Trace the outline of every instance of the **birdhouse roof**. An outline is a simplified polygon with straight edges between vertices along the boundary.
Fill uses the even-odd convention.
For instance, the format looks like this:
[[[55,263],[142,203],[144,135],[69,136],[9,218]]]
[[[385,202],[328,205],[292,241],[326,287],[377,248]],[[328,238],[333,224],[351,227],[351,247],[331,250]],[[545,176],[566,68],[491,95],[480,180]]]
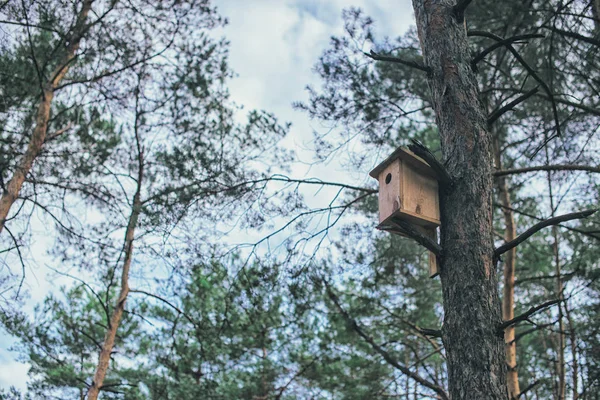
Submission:
[[[436,174],[426,161],[419,157],[411,151],[404,147],[399,147],[381,163],[372,170],[369,174],[372,178],[378,179],[381,172],[389,165],[396,160],[399,159],[406,162],[421,173],[437,178]]]

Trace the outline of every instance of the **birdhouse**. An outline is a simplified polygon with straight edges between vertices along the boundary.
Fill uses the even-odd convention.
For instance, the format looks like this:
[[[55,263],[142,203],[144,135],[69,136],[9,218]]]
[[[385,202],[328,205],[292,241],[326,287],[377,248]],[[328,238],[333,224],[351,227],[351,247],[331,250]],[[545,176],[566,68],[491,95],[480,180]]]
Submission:
[[[407,149],[399,147],[390,156],[370,172],[371,176],[379,181],[379,222],[378,229],[386,230],[401,235],[406,236],[402,229],[395,221],[404,221],[411,224],[416,230],[437,241],[437,233],[436,229],[440,224],[439,198],[438,191],[438,183],[435,172],[425,161]],[[438,275],[437,260],[434,254],[430,254],[430,277]]]

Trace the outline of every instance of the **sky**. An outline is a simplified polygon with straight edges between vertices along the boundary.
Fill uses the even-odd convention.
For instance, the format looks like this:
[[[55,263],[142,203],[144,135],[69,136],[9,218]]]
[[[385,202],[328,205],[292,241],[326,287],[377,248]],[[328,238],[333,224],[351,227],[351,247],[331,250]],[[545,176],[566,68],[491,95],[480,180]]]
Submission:
[[[321,53],[328,47],[330,36],[342,34],[343,26],[341,15],[343,8],[359,7],[375,20],[374,28],[378,37],[402,35],[414,21],[412,6],[408,0],[333,0],[329,1],[309,0],[223,0],[214,2],[221,14],[229,20],[229,24],[219,32],[230,41],[230,66],[238,74],[229,84],[232,100],[248,109],[263,109],[273,113],[282,121],[292,122],[290,134],[286,140],[288,146],[301,150],[312,137],[312,132],[322,128],[317,121],[311,121],[306,114],[292,108],[292,102],[308,100],[305,88],[308,84],[319,86],[318,76],[312,70]],[[28,365],[14,360],[16,354],[8,350],[13,341],[0,335],[0,387],[7,388],[12,385],[20,389],[26,388]],[[48,283],[45,277],[49,272],[43,260],[45,252],[42,248],[50,246],[50,240],[43,245],[39,241],[34,255],[33,270],[28,275],[28,285],[31,296],[26,305],[28,309],[43,300],[44,296],[60,286],[58,282]],[[328,166],[326,170],[294,171],[296,175],[308,174],[324,180],[344,180],[344,171],[340,168]],[[297,155],[304,162],[310,161],[311,154],[307,151],[298,151]],[[352,183],[359,185],[370,179],[365,171],[364,176],[354,177],[360,181]]]

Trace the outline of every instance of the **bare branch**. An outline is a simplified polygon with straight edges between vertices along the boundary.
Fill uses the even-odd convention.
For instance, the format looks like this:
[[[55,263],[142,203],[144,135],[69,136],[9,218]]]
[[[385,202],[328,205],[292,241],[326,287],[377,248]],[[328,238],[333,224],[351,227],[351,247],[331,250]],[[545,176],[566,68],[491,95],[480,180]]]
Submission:
[[[504,244],[495,250],[495,257],[497,257],[522,243],[534,234],[544,228],[553,225],[558,225],[559,223],[577,219],[585,218],[595,213],[597,209],[596,209],[572,213],[550,218],[542,221],[533,226],[513,240]]]
[[[573,32],[557,28],[553,26],[543,26],[543,27],[561,35],[576,39],[598,47],[600,47],[600,40]]]
[[[418,141],[414,139],[411,139],[412,144],[408,145],[408,148],[418,156],[425,160],[435,172],[437,176],[439,182],[446,188],[452,187],[452,180],[450,176],[446,170],[444,166],[431,152],[428,148]]]
[[[498,177],[507,175],[518,174],[540,171],[583,171],[596,173],[600,173],[600,167],[596,166],[580,165],[566,165],[551,165],[535,166],[523,168],[500,170],[494,172],[493,175]]]
[[[541,310],[558,303],[562,300],[560,299],[554,299],[541,304],[537,306],[532,307],[524,313],[510,320],[504,322],[498,326],[497,331],[499,334],[504,332],[506,328],[526,320],[531,316]]]
[[[409,237],[413,239],[418,243],[426,248],[440,258],[442,254],[442,247],[429,237],[420,232],[411,224],[396,217],[394,217],[385,224],[380,224],[377,229],[394,233],[398,233]]]
[[[518,399],[539,384],[540,382],[541,381],[537,380],[535,381],[523,389],[516,397],[516,399]]]
[[[530,97],[534,95],[538,91],[538,87],[535,88],[520,96],[499,109],[490,114],[487,120],[488,125],[492,124],[505,113],[512,110],[515,106],[521,103],[526,100]]]
[[[63,134],[67,131],[72,127],[72,122],[69,122],[66,126],[56,131],[51,134],[47,135],[45,139],[45,143],[50,141],[58,137]]]
[[[434,391],[444,400],[449,400],[449,397],[443,388],[425,379],[405,366],[398,363],[390,354],[377,344],[373,338],[366,334],[353,318],[341,307],[339,300],[327,282],[323,278],[321,281],[325,286],[327,294],[335,306],[351,328],[360,336],[378,353],[391,365],[407,376],[411,378],[420,384]]]
[[[493,203],[493,205],[501,208],[509,210],[516,213],[539,221],[543,221],[544,219],[526,212],[510,207],[508,207],[498,203]],[[600,240],[600,237],[595,235],[593,231],[586,231],[579,229],[560,224],[556,224],[559,226],[570,231],[579,233],[591,238],[598,240]]]
[[[421,63],[414,61],[410,61],[406,60],[396,57],[390,56],[380,55],[371,50],[370,53],[363,53],[368,57],[378,61],[392,62],[397,63],[413,68],[420,70],[429,74],[431,71],[431,69]]]

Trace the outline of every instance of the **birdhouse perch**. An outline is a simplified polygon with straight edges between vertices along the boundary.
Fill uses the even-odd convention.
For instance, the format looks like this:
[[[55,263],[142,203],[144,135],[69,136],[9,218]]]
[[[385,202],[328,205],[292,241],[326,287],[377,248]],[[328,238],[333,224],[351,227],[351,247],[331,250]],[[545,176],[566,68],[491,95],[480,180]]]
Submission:
[[[370,176],[378,180],[379,184],[379,222],[378,229],[389,231],[407,237],[402,221],[411,225],[414,229],[437,242],[437,233],[436,229],[440,224],[438,181],[434,170],[422,159],[406,148],[400,147],[370,172]],[[437,257],[430,252],[429,262],[430,276],[434,277],[438,274]]]

